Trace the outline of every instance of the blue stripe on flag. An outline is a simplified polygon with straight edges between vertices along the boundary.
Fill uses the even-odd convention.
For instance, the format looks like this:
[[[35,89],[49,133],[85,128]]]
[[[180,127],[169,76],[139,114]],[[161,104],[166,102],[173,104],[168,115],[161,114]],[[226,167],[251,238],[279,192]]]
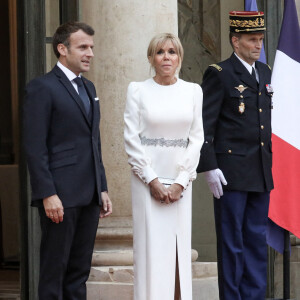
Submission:
[[[294,0],[285,0],[284,7],[284,13],[282,25],[279,40],[278,46],[278,50],[279,50],[294,60],[300,63],[300,32],[298,19],[296,7]]]

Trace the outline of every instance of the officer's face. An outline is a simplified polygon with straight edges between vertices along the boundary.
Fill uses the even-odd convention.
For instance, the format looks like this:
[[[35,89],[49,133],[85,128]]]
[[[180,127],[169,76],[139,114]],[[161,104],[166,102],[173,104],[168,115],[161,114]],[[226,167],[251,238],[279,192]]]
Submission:
[[[236,54],[245,61],[251,65],[256,61],[259,59],[263,41],[264,37],[264,33],[254,33],[250,34],[246,33],[248,34],[242,34],[241,37],[232,37],[232,41]]]
[[[60,56],[59,61],[65,66],[78,76],[79,73],[89,71],[90,67],[91,60],[94,55],[93,52],[94,43],[93,41],[93,37],[87,34],[81,30],[71,34],[69,40],[69,45],[68,47],[62,44],[58,44],[58,51],[60,52]]]
[[[175,76],[176,69],[178,68],[179,64],[179,57],[177,52],[173,44],[169,39],[160,49],[158,49],[154,57],[153,63],[154,69],[155,67],[156,75],[159,77],[164,77],[166,76],[171,77]]]

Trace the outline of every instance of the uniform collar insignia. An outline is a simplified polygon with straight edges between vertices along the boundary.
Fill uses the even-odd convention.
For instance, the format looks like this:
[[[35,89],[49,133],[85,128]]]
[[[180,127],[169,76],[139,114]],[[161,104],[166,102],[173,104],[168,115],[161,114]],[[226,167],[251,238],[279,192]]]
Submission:
[[[236,89],[241,93],[242,93],[249,87],[242,86],[244,85],[240,85],[237,87],[234,88]]]

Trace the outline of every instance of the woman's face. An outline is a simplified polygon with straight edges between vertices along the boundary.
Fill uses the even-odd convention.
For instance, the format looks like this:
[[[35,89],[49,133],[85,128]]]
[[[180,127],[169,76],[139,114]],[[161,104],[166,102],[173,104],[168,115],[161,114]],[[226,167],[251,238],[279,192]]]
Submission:
[[[158,49],[154,57],[154,61],[153,62],[157,77],[158,76],[164,77],[167,76],[175,76],[175,74],[176,70],[179,65],[179,57],[173,44],[169,39],[167,42]]]

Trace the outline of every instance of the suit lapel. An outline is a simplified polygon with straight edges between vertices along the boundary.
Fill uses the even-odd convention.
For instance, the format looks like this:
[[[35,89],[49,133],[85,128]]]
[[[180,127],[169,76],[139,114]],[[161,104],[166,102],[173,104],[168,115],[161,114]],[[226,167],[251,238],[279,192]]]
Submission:
[[[238,76],[241,81],[247,86],[249,86],[254,89],[257,90],[258,88],[256,80],[254,79],[246,68],[239,60],[234,53],[233,53],[230,58],[236,73],[240,74]]]
[[[74,87],[70,81],[59,67],[55,66],[54,69],[53,69],[60,82],[62,83],[69,93],[73,99],[79,107],[83,115],[89,126],[91,126],[91,124],[87,115],[82,101],[78,94],[74,88]]]
[[[91,86],[91,85],[87,79],[82,76],[82,79],[86,88],[88,94],[91,101],[92,117],[92,127],[93,133],[95,129],[98,129],[98,126],[96,121],[97,119],[98,109],[96,109],[96,105],[99,105],[98,101],[95,101],[95,94]]]

